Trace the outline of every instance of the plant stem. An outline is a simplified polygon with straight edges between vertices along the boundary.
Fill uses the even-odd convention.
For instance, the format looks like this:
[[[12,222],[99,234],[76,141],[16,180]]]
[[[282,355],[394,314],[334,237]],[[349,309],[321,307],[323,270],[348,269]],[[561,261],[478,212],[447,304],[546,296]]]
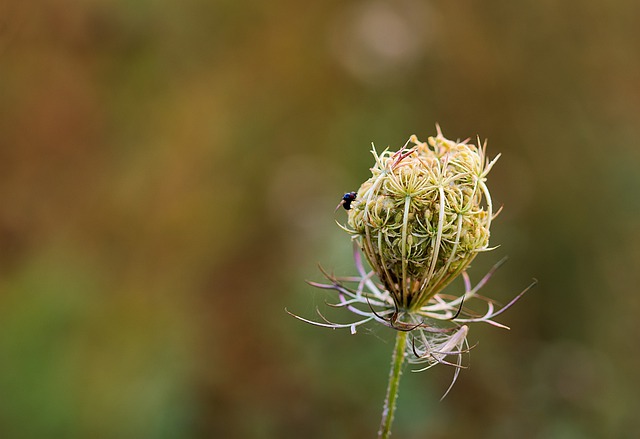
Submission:
[[[391,434],[391,428],[394,416],[399,387],[400,378],[405,357],[405,350],[408,332],[404,331],[397,331],[396,342],[393,353],[387,391],[382,415],[382,419],[378,436],[379,439],[388,439]]]

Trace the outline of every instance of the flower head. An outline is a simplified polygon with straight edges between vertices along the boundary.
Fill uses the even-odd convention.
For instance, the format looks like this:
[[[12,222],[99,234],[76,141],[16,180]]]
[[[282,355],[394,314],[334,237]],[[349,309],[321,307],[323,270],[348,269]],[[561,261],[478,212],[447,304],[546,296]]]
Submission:
[[[470,323],[483,322],[499,327],[508,328],[493,320],[512,305],[534,285],[535,281],[505,306],[497,309],[493,301],[477,294],[504,260],[500,261],[473,287],[466,270],[478,253],[489,250],[490,225],[495,215],[489,190],[486,184],[488,174],[498,157],[490,161],[486,157],[486,142],[483,146],[447,140],[437,126],[437,135],[422,143],[414,136],[397,152],[384,151],[379,154],[373,149],[375,162],[371,170],[372,176],[361,185],[354,198],[349,192],[348,223],[340,226],[354,239],[354,257],[358,275],[339,278],[322,270],[329,283],[308,282],[314,287],[336,291],[338,301],[331,306],[348,309],[359,318],[351,323],[329,322],[318,309],[319,322],[294,315],[298,319],[319,326],[334,328],[350,328],[354,334],[358,326],[374,321],[396,330],[410,332],[412,336],[406,352],[409,362],[427,365],[417,370],[423,370],[437,364],[455,365],[454,383],[461,366],[462,355],[469,350],[467,338]],[[442,292],[457,276],[463,279],[464,291],[453,295]],[[483,304],[483,310],[472,309],[470,304],[475,301]],[[365,268],[361,254],[365,256],[372,270]]]
[[[370,178],[361,185],[349,214],[348,230],[356,239],[371,266],[376,272],[399,309],[410,311],[421,307],[466,269],[475,256],[488,248],[491,220],[493,215],[492,202],[486,183],[487,175],[498,157],[490,162],[485,159],[485,146],[480,148],[466,142],[456,142],[446,139],[438,129],[438,134],[424,143],[412,136],[403,148],[393,154],[387,150],[378,155],[374,149],[375,164]]]

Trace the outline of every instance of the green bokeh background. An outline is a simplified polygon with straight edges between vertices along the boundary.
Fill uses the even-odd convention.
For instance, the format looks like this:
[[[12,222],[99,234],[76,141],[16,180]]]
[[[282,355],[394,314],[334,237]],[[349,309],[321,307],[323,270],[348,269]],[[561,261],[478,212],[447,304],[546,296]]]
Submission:
[[[356,334],[310,327],[286,315],[284,307],[308,317],[328,298],[303,282],[320,279],[317,262],[339,274],[353,273],[349,237],[333,223],[345,214],[332,212],[343,192],[356,189],[371,165],[370,145],[400,147],[412,133],[425,140],[440,123],[446,136],[489,138],[489,155],[503,154],[489,180],[495,202],[505,208],[493,225],[492,243],[501,247],[476,259],[469,273],[476,281],[505,254],[510,257],[483,292],[505,303],[536,277],[540,285],[500,319],[511,332],[481,325],[470,328],[471,362],[446,400],[438,402],[453,373],[448,367],[403,376],[394,438],[634,438],[640,436],[640,297],[638,293],[640,257],[640,3],[634,0],[565,2],[545,0],[390,0],[328,1],[10,0],[0,3],[0,438],[360,438],[376,436],[394,334],[375,326]]]

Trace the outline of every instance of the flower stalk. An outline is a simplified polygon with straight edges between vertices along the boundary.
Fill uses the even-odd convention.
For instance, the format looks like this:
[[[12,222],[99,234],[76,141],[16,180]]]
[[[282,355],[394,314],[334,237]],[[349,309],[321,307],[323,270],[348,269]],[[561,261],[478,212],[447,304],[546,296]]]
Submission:
[[[398,395],[400,380],[404,363],[407,338],[408,332],[402,331],[398,331],[396,335],[395,347],[393,352],[389,379],[388,383],[387,392],[384,404],[381,423],[378,435],[379,439],[386,439],[390,437],[391,433],[391,427],[393,422],[396,406],[396,402]]]

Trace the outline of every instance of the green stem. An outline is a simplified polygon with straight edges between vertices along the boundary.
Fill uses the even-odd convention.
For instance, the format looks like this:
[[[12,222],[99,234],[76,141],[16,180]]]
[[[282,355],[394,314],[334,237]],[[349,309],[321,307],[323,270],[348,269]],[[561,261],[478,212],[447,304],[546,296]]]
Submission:
[[[395,411],[401,373],[405,357],[405,350],[408,332],[404,331],[397,331],[395,348],[393,353],[390,373],[387,391],[382,415],[382,419],[378,436],[379,439],[388,439],[391,434],[391,428]]]

